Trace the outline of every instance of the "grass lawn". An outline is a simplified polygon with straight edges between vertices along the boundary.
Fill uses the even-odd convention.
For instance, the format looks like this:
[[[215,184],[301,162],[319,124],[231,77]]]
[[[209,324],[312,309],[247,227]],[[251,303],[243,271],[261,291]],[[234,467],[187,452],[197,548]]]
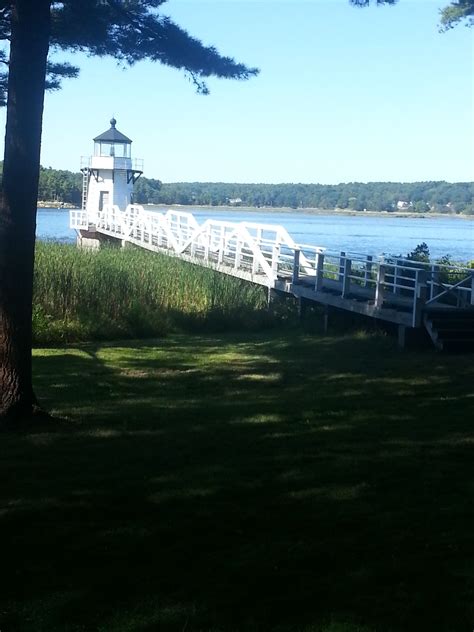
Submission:
[[[273,332],[261,334],[209,336],[173,336],[157,341],[85,345],[35,351],[34,366],[38,396],[55,412],[71,422],[57,433],[0,436],[1,632],[264,631],[344,632],[471,631],[474,621],[474,356],[446,356],[431,352],[399,352],[390,339],[365,335],[325,337]]]

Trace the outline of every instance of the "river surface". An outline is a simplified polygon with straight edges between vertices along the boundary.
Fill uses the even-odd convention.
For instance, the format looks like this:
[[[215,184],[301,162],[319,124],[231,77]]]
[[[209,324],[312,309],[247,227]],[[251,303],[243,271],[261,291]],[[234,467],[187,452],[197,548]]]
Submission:
[[[299,212],[269,212],[230,210],[197,209],[193,213],[200,224],[209,218],[233,221],[247,221],[261,223],[283,225],[297,243],[318,245],[334,250],[377,255],[384,253],[404,256],[422,242],[426,242],[434,259],[449,254],[454,260],[465,262],[474,260],[474,221],[456,217],[399,217],[366,215],[362,214],[354,216],[327,214],[316,215]],[[60,209],[38,209],[37,236],[43,240],[57,240],[65,242],[74,242],[76,233],[69,228],[69,211]]]

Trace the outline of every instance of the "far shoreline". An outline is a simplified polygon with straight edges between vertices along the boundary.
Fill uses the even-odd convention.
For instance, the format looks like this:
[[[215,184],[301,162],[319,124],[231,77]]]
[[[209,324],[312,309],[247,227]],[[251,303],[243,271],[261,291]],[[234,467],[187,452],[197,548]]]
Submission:
[[[194,210],[207,210],[217,212],[238,212],[278,214],[301,214],[319,216],[375,217],[385,218],[414,219],[452,218],[462,220],[474,220],[474,215],[459,213],[450,213],[397,211],[358,211],[347,209],[325,209],[308,207],[303,208],[277,207],[254,207],[246,206],[214,205],[140,204],[147,210],[166,211],[170,209],[179,211],[190,212]],[[67,211],[80,208],[69,203],[61,203],[49,201],[37,201],[37,208],[43,210],[51,209]]]
[[[460,213],[415,212],[393,211],[358,211],[347,209],[334,209],[306,208],[274,207],[228,206],[223,205],[215,206],[210,205],[148,204],[141,205],[147,210],[165,211],[169,209],[187,212],[191,212],[191,210],[208,210],[220,212],[234,212],[265,213],[296,214],[300,213],[309,215],[322,216],[346,216],[400,218],[416,218],[420,219],[441,218],[453,218],[473,220],[474,216]]]

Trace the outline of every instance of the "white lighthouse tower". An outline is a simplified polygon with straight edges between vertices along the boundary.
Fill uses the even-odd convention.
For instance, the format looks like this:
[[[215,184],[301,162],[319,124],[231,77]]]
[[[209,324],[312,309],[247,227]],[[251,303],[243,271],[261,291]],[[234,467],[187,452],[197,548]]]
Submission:
[[[89,222],[94,225],[98,213],[106,205],[115,205],[123,212],[129,204],[133,202],[133,185],[143,172],[135,160],[132,165],[131,150],[131,140],[116,128],[116,119],[112,118],[110,122],[111,128],[94,138],[94,155],[87,159],[87,163],[82,166],[83,179],[82,208],[86,211]]]

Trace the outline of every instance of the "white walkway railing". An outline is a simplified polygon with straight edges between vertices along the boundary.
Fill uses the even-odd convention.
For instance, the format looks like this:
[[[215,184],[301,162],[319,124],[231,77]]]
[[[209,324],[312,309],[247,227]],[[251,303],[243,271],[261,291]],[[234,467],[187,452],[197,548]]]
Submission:
[[[285,228],[279,225],[224,221],[209,219],[200,224],[191,213],[173,210],[163,213],[145,210],[139,205],[129,205],[123,213],[117,206],[108,205],[92,216],[83,210],[72,210],[70,216],[71,228],[105,235],[151,250],[161,252],[203,265],[214,267],[222,272],[273,288],[318,301],[333,304],[339,299],[340,307],[370,313],[357,302],[370,306],[371,314],[415,327],[420,325],[423,308],[436,306],[463,308],[474,306],[474,270],[456,265],[427,264],[388,256],[375,257],[359,253],[331,251],[323,247],[295,243]],[[394,310],[402,316],[391,314]]]

